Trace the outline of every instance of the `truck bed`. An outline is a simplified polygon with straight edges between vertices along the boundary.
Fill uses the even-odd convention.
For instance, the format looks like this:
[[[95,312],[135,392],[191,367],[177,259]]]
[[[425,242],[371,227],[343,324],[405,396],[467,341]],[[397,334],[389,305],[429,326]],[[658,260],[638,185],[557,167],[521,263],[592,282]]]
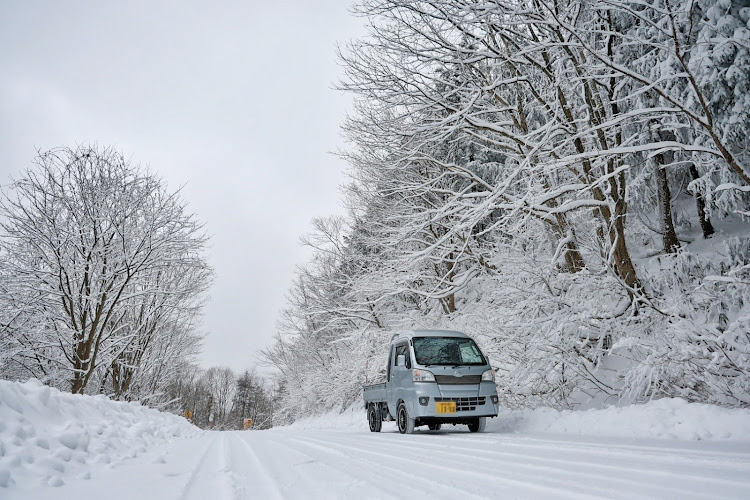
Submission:
[[[386,382],[380,383],[363,386],[363,395],[365,407],[372,402],[386,402]]]

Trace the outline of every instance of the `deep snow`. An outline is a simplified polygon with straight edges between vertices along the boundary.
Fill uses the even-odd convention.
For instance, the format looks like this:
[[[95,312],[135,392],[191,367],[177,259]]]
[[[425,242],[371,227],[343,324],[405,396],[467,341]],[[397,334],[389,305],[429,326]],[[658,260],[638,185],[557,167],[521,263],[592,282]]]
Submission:
[[[132,403],[112,402],[105,398],[65,394],[33,380],[23,383],[0,381],[0,499],[87,498],[355,498],[394,498],[411,491],[435,498],[455,498],[459,492],[473,498],[526,497],[643,497],[750,498],[750,410],[724,408],[665,399],[638,406],[582,411],[506,411],[487,425],[488,434],[469,434],[462,425],[401,437],[392,423],[385,423],[381,434],[369,433],[364,412],[358,408],[312,418],[268,431],[228,432],[203,432],[181,417],[160,412]]]
[[[61,486],[71,478],[91,479],[93,471],[105,468],[116,468],[122,464],[145,456],[152,457],[155,451],[164,448],[174,441],[199,435],[201,431],[183,418],[144,407],[139,404],[111,401],[103,396],[80,396],[63,393],[32,379],[22,384],[0,380],[0,499],[12,491],[37,491],[44,488]]]

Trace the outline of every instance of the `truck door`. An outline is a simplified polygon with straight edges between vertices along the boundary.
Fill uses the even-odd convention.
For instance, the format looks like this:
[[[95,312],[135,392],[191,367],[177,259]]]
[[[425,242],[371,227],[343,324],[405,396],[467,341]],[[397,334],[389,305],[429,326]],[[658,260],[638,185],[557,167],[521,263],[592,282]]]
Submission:
[[[396,344],[391,354],[390,365],[390,379],[387,385],[387,400],[390,413],[395,417],[399,400],[403,400],[407,403],[408,409],[411,413],[410,400],[407,394],[412,385],[411,366],[411,362],[408,345],[406,342]],[[401,360],[398,357],[403,356]]]

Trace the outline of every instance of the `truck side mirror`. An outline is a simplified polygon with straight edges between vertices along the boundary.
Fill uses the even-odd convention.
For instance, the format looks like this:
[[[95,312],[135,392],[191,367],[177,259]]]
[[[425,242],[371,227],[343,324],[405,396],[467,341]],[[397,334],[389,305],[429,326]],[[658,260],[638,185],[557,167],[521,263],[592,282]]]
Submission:
[[[405,357],[402,353],[402,355],[398,355],[396,359],[396,365],[399,366],[404,366],[405,364]]]

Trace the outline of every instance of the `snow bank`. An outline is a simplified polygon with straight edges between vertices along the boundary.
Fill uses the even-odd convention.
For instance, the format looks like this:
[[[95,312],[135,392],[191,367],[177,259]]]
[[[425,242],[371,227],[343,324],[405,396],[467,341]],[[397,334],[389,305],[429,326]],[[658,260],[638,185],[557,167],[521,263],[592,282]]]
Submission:
[[[158,449],[174,439],[196,435],[202,432],[183,418],[144,407],[137,403],[113,402],[102,396],[87,396],[67,394],[46,386],[36,380],[20,383],[0,380],[0,498],[3,489],[23,484],[27,488],[35,484],[61,486],[69,476],[90,479],[92,466],[112,467],[124,461]]]
[[[646,404],[579,411],[542,408],[531,410],[501,410],[500,415],[488,421],[487,431],[498,433],[533,433],[566,434],[589,436],[691,440],[719,440],[750,441],[750,409],[730,409],[706,404],[692,403],[676,398],[652,401]],[[298,421],[284,428],[309,429],[324,429],[337,428],[355,430],[367,430],[366,413],[357,406],[340,413],[335,412]],[[387,425],[396,425],[384,422],[384,431],[393,430]]]
[[[504,411],[487,426],[489,430],[500,432],[576,434],[576,435],[689,440],[733,440],[750,441],[750,409],[731,409],[707,404],[689,403],[679,398],[655,400],[645,404],[580,411],[566,410],[560,411],[547,408],[532,410]]]
[[[365,430],[369,431],[365,409],[360,408],[361,404],[356,406],[350,407],[341,412],[332,411],[327,413],[298,420],[291,424],[284,426],[272,428],[277,430],[290,429],[336,429]],[[384,422],[384,426],[388,424],[388,422]]]

